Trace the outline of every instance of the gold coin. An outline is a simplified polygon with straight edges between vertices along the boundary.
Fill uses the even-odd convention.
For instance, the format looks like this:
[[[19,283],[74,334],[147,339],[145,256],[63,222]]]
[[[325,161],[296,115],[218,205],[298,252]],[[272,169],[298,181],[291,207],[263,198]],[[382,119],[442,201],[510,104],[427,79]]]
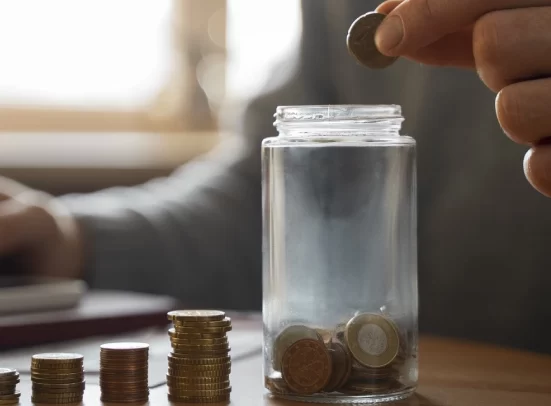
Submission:
[[[214,327],[194,327],[174,325],[174,329],[175,333],[180,334],[186,333],[187,334],[201,333],[202,334],[222,334],[228,332],[232,330],[232,326]]]
[[[181,358],[173,359],[169,358],[170,362],[179,365],[212,365],[231,364],[231,357],[227,356],[222,357],[210,358]]]
[[[0,396],[0,400],[8,401],[16,399],[14,400],[16,400],[20,397],[20,393],[19,391],[15,391],[14,393],[8,395],[4,395]]]
[[[83,380],[84,381],[73,383],[66,383],[58,384],[60,383],[47,384],[35,382],[32,383],[32,387],[39,390],[42,389],[65,389],[80,388],[84,388],[85,386],[85,381]]]
[[[106,357],[102,356],[101,358],[100,356],[100,363],[121,364],[147,364],[149,358],[148,356],[142,357],[143,356],[137,357],[121,357],[123,356],[115,357]]]
[[[225,312],[216,310],[176,310],[167,313],[168,320],[191,321],[214,321],[223,320],[225,317]]]
[[[116,353],[135,352],[137,353],[148,352],[149,348],[149,344],[145,343],[135,342],[117,342],[113,343],[108,343],[100,345],[100,352],[109,353],[113,352]]]
[[[149,396],[148,396],[141,398],[134,398],[130,399],[126,397],[124,397],[120,399],[114,399],[107,396],[100,396],[100,401],[104,403],[130,403],[143,404],[148,402],[149,398]]]
[[[229,327],[231,326],[231,318],[226,317],[222,320],[212,321],[190,321],[174,320],[173,323],[175,327],[184,327],[201,329],[206,328]]]
[[[77,372],[73,373],[62,373],[46,372],[48,373],[31,371],[31,378],[50,379],[54,380],[63,379],[71,379],[79,377],[84,377],[84,371]]]
[[[364,313],[356,316],[348,322],[345,332],[345,340],[348,347],[354,358],[363,365],[369,367],[382,367],[392,363],[398,354],[399,344],[399,337],[394,325],[381,315],[368,313]]]
[[[82,366],[83,362],[83,355],[74,353],[42,353],[33,355],[31,361],[31,367],[34,368],[57,369],[73,369]]]
[[[172,344],[172,348],[175,350],[180,350],[184,352],[207,351],[219,351],[226,350],[230,347],[228,343],[224,343],[220,344],[208,344],[204,345],[184,344]]]
[[[33,393],[34,395],[43,394],[51,394],[55,395],[60,394],[82,394],[84,390],[85,389],[78,389],[74,388],[68,389],[58,389],[54,388],[50,389],[42,389],[38,390],[33,388]]]
[[[125,370],[117,369],[108,369],[100,368],[100,376],[109,377],[119,377],[128,379],[130,378],[144,376],[148,376],[149,372],[147,368],[143,369],[129,369]]]
[[[168,331],[169,336],[174,339],[184,339],[188,340],[201,339],[210,339],[227,338],[226,332],[214,333],[203,333],[199,332],[191,333],[190,332],[178,333],[174,328],[170,328]]]
[[[375,43],[375,35],[379,26],[384,20],[386,15],[374,12],[369,12],[356,19],[352,24],[349,30],[346,41],[349,52],[358,62],[367,67],[373,69],[383,69],[393,64],[398,59],[395,57],[390,57],[383,54],[379,51]]]
[[[300,339],[290,346],[285,352],[282,359],[282,374],[283,378],[289,387],[295,392],[299,394],[313,394],[322,390],[327,384],[330,378],[332,369],[332,361],[325,345],[320,339]]]
[[[34,374],[42,374],[59,375],[63,375],[74,374],[83,373],[83,369],[81,366],[80,368],[66,369],[60,369],[52,368],[54,369],[35,368],[31,368],[31,373]]]
[[[191,339],[171,338],[170,340],[172,345],[201,345],[205,346],[214,345],[228,344],[228,340],[226,336],[222,338],[200,339]]]
[[[147,402],[149,395],[149,391],[143,392],[131,394],[127,393],[101,393],[101,399],[100,397],[101,402],[110,403],[130,403]]]
[[[182,369],[176,369],[169,367],[168,370],[168,374],[174,378],[193,378],[197,377],[198,378],[217,378],[229,376],[231,372],[231,368],[220,370],[206,370],[202,371],[192,370],[193,371]]]
[[[8,368],[0,368],[0,382],[1,382],[6,379],[13,379],[19,377],[19,372],[18,374],[17,370]]]
[[[76,399],[82,398],[83,394],[81,393],[61,393],[57,394],[49,393],[40,393],[32,392],[32,399],[40,399],[45,400],[56,401],[71,400],[76,401]],[[33,402],[40,403],[40,402],[33,401]],[[49,402],[44,402],[47,403]]]
[[[303,325],[291,325],[282,330],[281,332],[276,338],[273,344],[273,349],[272,362],[274,370],[281,371],[281,362],[283,355],[288,348],[298,340],[308,338],[323,341],[322,337],[313,329]]]
[[[4,400],[0,399],[0,405],[12,405],[20,403],[18,398],[14,398],[16,399]]]
[[[207,397],[211,397],[225,394],[229,394],[231,391],[231,386],[220,389],[212,390],[182,390],[178,389],[174,391],[170,390],[172,388],[169,388],[169,393],[175,394],[176,393],[179,395],[188,396]]]
[[[178,382],[171,382],[170,386],[173,390],[196,391],[219,390],[230,387],[230,380],[225,380],[217,383],[201,384],[194,384]]]
[[[12,378],[12,380],[7,381],[9,380],[0,381],[0,390],[2,390],[2,388],[9,387],[13,386],[20,382],[19,378],[17,377],[16,379]]]
[[[332,369],[331,376],[328,383],[324,389],[327,392],[333,392],[343,385],[349,379],[352,369],[352,361],[351,356],[345,346],[337,342],[333,342],[329,351],[332,359]]]
[[[180,383],[193,385],[194,384],[211,384],[223,382],[228,380],[226,376],[210,377],[180,377],[172,375],[169,373],[167,373],[166,376],[167,381],[171,381],[180,384]]]
[[[204,357],[213,358],[226,356],[230,353],[231,348],[219,350],[189,350],[179,348],[181,349],[175,349],[169,354],[174,358],[186,358],[199,357],[203,358]]]
[[[221,370],[225,370],[231,368],[231,362],[225,364],[205,365],[186,365],[170,363],[169,365],[172,369],[176,370],[195,371],[200,371]]]
[[[141,399],[145,398],[149,396],[149,390],[143,391],[145,390],[134,392],[126,392],[121,390],[109,392],[101,390],[101,398],[109,398],[110,402],[117,403],[133,403],[137,399]]]
[[[168,400],[171,402],[180,403],[178,402],[185,403],[213,403],[226,402],[230,400],[230,395],[228,394],[216,396],[207,397],[189,396],[184,396],[168,394]]]
[[[56,379],[58,380],[50,379],[46,379],[34,378],[35,377],[31,378],[31,382],[49,384],[51,383],[53,384],[70,383],[76,383],[84,381],[84,377],[75,378],[69,379]]]

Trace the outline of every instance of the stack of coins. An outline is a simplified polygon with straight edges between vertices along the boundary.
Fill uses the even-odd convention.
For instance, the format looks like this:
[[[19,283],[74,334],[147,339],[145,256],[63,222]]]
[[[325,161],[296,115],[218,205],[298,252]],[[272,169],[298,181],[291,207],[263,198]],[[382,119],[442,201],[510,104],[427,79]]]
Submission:
[[[0,368],[0,405],[7,405],[16,404],[19,402],[20,392],[16,390],[17,385],[20,381],[19,378],[19,374],[16,370],[7,368]]]
[[[83,363],[83,357],[81,354],[67,353],[44,353],[33,355],[31,363],[32,397],[32,403],[47,403],[54,404],[77,403],[82,401],[85,385]]]
[[[317,393],[358,396],[378,394],[401,388],[398,379],[400,369],[405,363],[407,351],[405,336],[401,333],[393,320],[381,314],[369,313],[361,313],[344,323],[329,329],[312,328],[304,325],[288,325],[275,339],[272,351],[272,366],[275,372],[265,377],[265,387],[273,393],[283,395],[312,395]]]
[[[174,323],[174,328],[169,329],[169,334],[172,346],[172,351],[168,356],[169,367],[167,375],[168,391],[168,399],[173,402],[196,403],[204,403],[225,402],[229,400],[231,389],[229,378],[231,367],[230,349],[227,338],[226,333],[231,330],[231,320],[222,311],[198,310],[191,311],[174,311],[168,313],[168,318]]]
[[[148,378],[148,367],[149,345],[144,343],[121,342],[123,343],[110,343],[101,345],[100,350],[100,376],[101,402],[126,403],[143,403],[147,402],[149,397]]]

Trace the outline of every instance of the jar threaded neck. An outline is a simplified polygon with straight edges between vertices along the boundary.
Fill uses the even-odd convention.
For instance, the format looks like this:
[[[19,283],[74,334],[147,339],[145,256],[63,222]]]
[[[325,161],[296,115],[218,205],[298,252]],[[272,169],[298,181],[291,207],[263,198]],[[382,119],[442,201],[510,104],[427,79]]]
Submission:
[[[404,120],[400,106],[396,105],[311,105],[309,106],[279,106],[274,114],[275,120],[274,125],[283,136],[306,136],[310,133],[318,135],[339,133],[349,135],[398,135]]]

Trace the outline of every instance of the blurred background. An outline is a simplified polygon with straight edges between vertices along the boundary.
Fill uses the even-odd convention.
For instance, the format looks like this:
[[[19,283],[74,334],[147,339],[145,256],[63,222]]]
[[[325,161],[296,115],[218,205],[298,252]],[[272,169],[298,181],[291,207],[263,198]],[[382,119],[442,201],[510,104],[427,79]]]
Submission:
[[[270,80],[267,66],[286,58],[297,47],[301,29],[300,0],[116,0],[7,0],[0,3],[0,174],[56,195],[72,192],[88,192],[116,185],[131,185],[168,174],[178,166],[212,148],[228,131],[219,122],[220,111],[238,111],[241,105]]]

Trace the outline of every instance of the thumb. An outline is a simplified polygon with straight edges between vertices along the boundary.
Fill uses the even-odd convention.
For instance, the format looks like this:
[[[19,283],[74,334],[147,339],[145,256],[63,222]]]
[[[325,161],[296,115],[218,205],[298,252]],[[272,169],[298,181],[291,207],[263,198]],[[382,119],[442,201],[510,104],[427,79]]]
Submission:
[[[392,12],[395,8],[401,4],[404,0],[388,0],[379,5],[375,11],[378,13],[384,14],[386,15]]]

